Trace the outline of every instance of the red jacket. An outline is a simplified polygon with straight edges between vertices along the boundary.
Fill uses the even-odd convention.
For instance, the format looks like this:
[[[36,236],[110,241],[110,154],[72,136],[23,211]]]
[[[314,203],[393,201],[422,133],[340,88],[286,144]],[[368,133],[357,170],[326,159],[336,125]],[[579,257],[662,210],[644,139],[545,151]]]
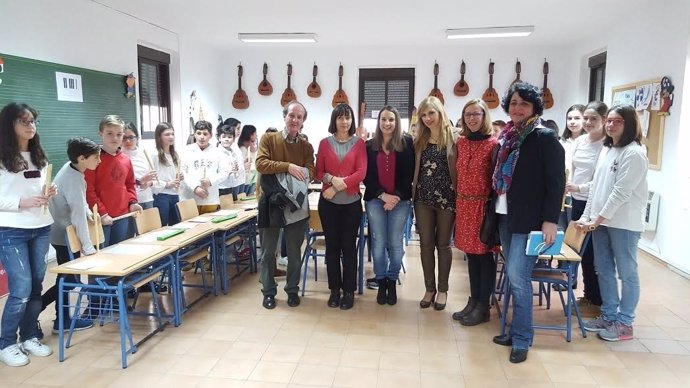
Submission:
[[[101,154],[101,162],[95,170],[85,170],[85,178],[87,186],[86,193],[87,202],[90,209],[96,204],[98,205],[98,212],[100,216],[109,215],[113,218],[129,212],[129,205],[137,202],[135,186],[135,181],[132,164],[128,156],[121,152],[119,152],[114,156],[104,151]]]
[[[319,145],[316,166],[316,180],[323,181],[324,174],[328,173],[334,176],[343,178],[347,186],[346,191],[348,195],[356,195],[360,190],[359,186],[366,175],[367,165],[367,157],[365,143],[362,139],[358,139],[352,148],[345,156],[342,161],[339,160],[334,150],[328,141],[328,138],[323,138]],[[332,185],[323,182],[322,192]]]

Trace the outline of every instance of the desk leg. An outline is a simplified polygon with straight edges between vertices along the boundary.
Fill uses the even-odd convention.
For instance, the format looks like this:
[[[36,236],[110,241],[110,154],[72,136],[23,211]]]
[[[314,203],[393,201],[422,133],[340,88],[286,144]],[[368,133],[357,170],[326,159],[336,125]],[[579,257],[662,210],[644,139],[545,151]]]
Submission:
[[[63,362],[65,358],[64,335],[64,316],[63,307],[65,302],[63,293],[64,285],[64,277],[60,276],[58,284],[58,336],[58,354],[59,362]]]

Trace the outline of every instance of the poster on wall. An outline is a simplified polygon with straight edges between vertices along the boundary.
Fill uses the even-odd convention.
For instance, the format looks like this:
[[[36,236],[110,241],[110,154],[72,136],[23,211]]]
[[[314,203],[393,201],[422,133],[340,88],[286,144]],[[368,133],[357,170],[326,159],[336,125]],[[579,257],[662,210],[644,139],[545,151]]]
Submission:
[[[0,266],[0,299],[8,294],[8,284],[7,273],[1,263]]]

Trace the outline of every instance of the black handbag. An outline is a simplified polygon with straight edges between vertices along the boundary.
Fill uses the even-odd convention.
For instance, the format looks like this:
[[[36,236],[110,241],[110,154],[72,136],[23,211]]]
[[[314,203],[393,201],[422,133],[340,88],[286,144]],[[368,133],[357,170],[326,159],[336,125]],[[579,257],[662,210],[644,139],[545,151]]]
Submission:
[[[484,213],[480,229],[480,241],[490,247],[492,247],[500,245],[500,240],[498,230],[498,217],[495,211],[496,196],[492,190],[492,193],[486,201],[484,205]]]
[[[497,196],[496,192],[492,189],[484,205],[484,212],[480,229],[480,241],[490,247],[499,246],[500,244],[500,239],[498,229],[498,217],[495,211]],[[495,168],[497,161],[497,156],[499,148],[498,145],[492,152],[492,166]]]

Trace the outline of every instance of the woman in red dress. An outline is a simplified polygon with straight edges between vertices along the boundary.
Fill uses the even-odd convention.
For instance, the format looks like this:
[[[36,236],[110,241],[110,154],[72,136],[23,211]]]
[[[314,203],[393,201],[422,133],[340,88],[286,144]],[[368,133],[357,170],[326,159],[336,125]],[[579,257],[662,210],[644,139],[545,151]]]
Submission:
[[[492,190],[492,176],[494,168],[492,156],[498,145],[496,137],[492,136],[493,132],[492,121],[486,104],[480,98],[469,101],[464,107],[461,115],[462,125],[461,136],[457,142],[458,154],[456,165],[457,175],[456,217],[455,226],[455,246],[467,254],[471,293],[467,304],[463,310],[454,313],[452,317],[463,325],[473,326],[490,320],[490,307],[489,302],[495,286],[496,266],[493,255],[494,248],[486,245],[480,241],[480,229],[484,214],[484,205]]]

